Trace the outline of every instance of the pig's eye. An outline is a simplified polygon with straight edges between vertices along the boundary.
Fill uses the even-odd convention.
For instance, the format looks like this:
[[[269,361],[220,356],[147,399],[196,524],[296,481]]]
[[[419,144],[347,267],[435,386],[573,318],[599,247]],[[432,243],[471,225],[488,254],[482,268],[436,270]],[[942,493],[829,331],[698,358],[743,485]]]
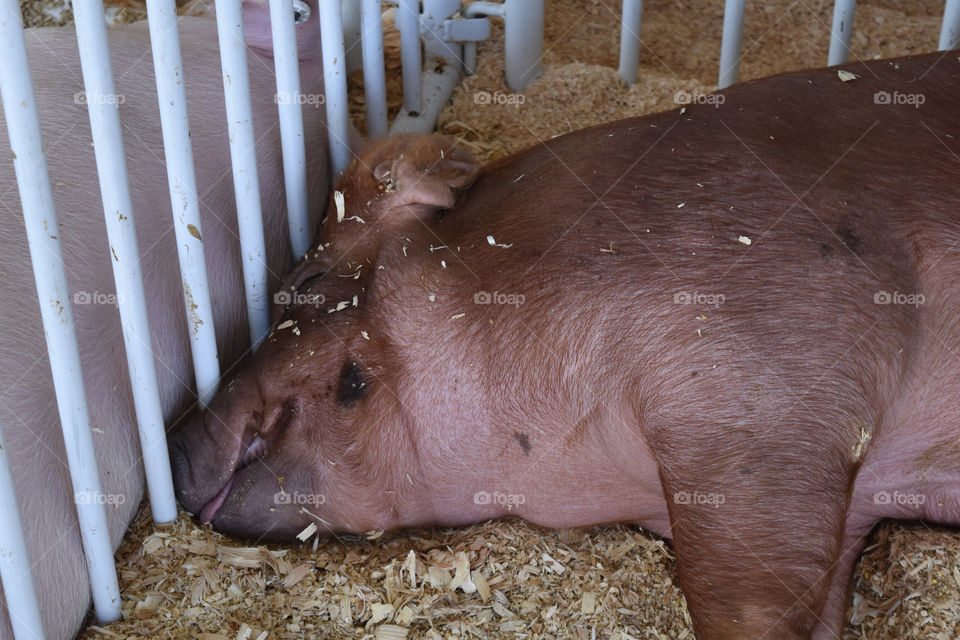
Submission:
[[[336,399],[338,405],[347,408],[352,407],[360,398],[363,394],[367,386],[357,361],[347,361],[341,369]]]
[[[297,287],[297,292],[302,293],[309,293],[312,286],[316,284],[319,279],[323,277],[323,273],[311,276],[303,280]]]

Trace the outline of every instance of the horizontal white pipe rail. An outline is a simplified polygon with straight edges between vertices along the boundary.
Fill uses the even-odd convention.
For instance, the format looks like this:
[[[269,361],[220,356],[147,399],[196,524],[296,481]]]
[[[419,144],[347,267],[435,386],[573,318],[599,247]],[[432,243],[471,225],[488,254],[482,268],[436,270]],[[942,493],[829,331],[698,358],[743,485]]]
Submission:
[[[350,162],[349,133],[350,125],[348,107],[346,58],[340,0],[320,0],[320,10],[316,19],[320,20],[322,53],[324,74],[324,84],[330,159],[333,176],[337,178]]]
[[[163,140],[174,226],[184,290],[185,309],[200,407],[207,407],[216,392],[220,372],[202,238],[203,232],[200,216],[184,81],[184,71],[178,33],[175,0],[146,0]]]
[[[267,261],[257,164],[255,138],[244,28],[240,0],[218,0],[216,13],[227,121],[229,132],[233,178],[245,289],[246,306],[248,315],[251,344],[255,349],[265,337],[270,328],[270,314],[267,286]]]
[[[16,498],[3,432],[3,427],[0,423],[0,514],[4,514],[0,518],[0,578],[6,598],[7,607],[15,640],[42,640],[44,636],[42,621],[38,602],[30,568],[30,562]]]
[[[52,374],[80,526],[81,537],[91,580],[94,606],[97,617],[102,623],[119,619],[121,612],[119,591],[95,455],[69,293],[59,239],[49,231],[58,229],[46,160],[42,150],[41,131],[24,38],[19,0],[0,0],[0,91],[13,158]]]
[[[177,515],[149,323],[124,150],[115,90],[101,0],[74,0],[73,7],[85,90],[109,244],[113,260],[108,259],[113,268],[121,324],[153,518],[157,522],[172,522]]]
[[[294,13],[292,0],[270,0],[270,14],[274,53],[274,60],[277,84],[278,107],[289,231],[294,258],[299,260],[309,248],[312,231],[309,227],[306,166],[298,57],[294,23],[292,19]]]
[[[846,63],[849,59],[854,16],[856,5],[856,0],[835,0],[827,65],[831,66]]]

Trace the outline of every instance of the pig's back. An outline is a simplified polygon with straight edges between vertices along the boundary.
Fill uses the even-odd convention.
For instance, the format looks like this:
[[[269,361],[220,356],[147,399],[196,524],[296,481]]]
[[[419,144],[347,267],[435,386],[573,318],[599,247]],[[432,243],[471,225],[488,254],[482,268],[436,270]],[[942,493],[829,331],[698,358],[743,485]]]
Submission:
[[[938,311],[915,306],[877,304],[876,295],[922,291],[930,281],[922,251],[960,239],[954,205],[960,198],[956,160],[945,142],[960,134],[954,116],[960,106],[960,65],[954,57],[922,56],[851,67],[861,78],[842,83],[835,70],[818,70],[739,85],[723,93],[727,100],[718,108],[706,105],[596,127],[559,137],[495,166],[479,178],[461,205],[435,226],[443,245],[458,247],[465,267],[447,277],[469,283],[459,301],[479,328],[489,324],[490,341],[510,344],[532,334],[556,349],[590,343],[599,370],[614,367],[627,395],[646,385],[653,370],[676,423],[690,423],[707,411],[732,429],[755,411],[768,410],[809,423],[803,407],[820,405],[823,423],[845,424],[851,414],[876,423],[902,390],[926,345],[927,314]],[[480,290],[524,294],[525,302],[515,310],[472,304],[471,295]],[[927,100],[921,109],[875,103],[874,94],[883,91],[922,92]],[[644,367],[648,380],[633,386],[624,382]],[[952,260],[952,282],[960,271]],[[824,441],[841,435],[814,435]]]

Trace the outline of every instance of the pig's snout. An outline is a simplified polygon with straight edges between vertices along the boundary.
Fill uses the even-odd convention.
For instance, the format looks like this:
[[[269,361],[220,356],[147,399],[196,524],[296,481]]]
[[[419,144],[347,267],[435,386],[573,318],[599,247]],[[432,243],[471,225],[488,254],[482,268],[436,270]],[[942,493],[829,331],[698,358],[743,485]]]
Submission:
[[[195,413],[180,431],[170,438],[169,447],[176,497],[187,510],[200,517],[201,522],[208,522],[221,506],[233,483],[233,477],[240,468],[253,461],[248,454],[262,448],[262,439],[255,434],[249,445],[243,446],[244,434],[234,432],[229,423],[220,419],[212,410]],[[210,429],[210,422],[217,423],[217,427]]]
[[[280,443],[299,412],[295,401],[280,402],[268,409],[255,380],[239,380],[224,390],[207,410],[194,414],[186,425],[170,439],[169,449],[177,500],[203,523],[210,523],[219,530],[243,537],[257,537],[289,538],[305,527],[305,516],[294,508],[294,501],[285,499],[288,495],[310,485],[309,478],[301,478],[285,460]]]

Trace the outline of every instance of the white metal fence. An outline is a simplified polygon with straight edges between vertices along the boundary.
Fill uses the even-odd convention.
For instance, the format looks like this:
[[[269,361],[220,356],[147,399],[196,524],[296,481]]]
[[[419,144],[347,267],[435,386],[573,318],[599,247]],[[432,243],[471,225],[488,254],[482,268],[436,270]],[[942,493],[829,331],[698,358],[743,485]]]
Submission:
[[[294,19],[320,21],[331,166],[338,175],[350,160],[346,75],[359,47],[364,71],[368,136],[430,131],[463,72],[475,70],[476,44],[490,36],[490,16],[505,19],[505,74],[508,85],[519,92],[540,75],[545,0],[509,0],[461,4],[461,0],[417,0],[393,0],[402,48],[403,110],[388,128],[381,16],[383,0],[320,0],[318,16],[302,0],[269,0],[278,95],[298,96],[300,89]],[[75,495],[99,496],[100,488],[69,295],[59,240],[44,230],[57,227],[18,0],[0,0],[0,87],[60,415]],[[176,513],[139,258],[118,110],[114,100],[87,100],[114,273],[153,519],[157,523],[175,520]],[[191,294],[186,297],[194,369],[200,404],[205,406],[214,395],[220,377],[201,234],[201,225],[174,0],[146,0],[171,201],[181,205],[172,221],[177,237],[181,274]],[[254,142],[241,0],[217,0],[217,18],[251,344],[257,345],[269,329],[264,238]],[[0,424],[0,573],[16,639],[44,637]],[[301,101],[289,100],[278,103],[289,230],[295,255],[302,256],[309,247],[307,184]],[[97,620],[107,622],[120,618],[120,598],[102,500],[76,500]],[[115,95],[102,0],[78,0],[73,5],[86,95]],[[726,0],[718,84],[721,89],[737,81],[745,0]],[[624,0],[619,73],[626,84],[636,81],[641,42],[642,0]],[[847,61],[855,0],[836,0],[828,64]],[[960,0],[946,0],[939,49],[955,48],[960,40]],[[422,57],[447,63],[423,70]]]

